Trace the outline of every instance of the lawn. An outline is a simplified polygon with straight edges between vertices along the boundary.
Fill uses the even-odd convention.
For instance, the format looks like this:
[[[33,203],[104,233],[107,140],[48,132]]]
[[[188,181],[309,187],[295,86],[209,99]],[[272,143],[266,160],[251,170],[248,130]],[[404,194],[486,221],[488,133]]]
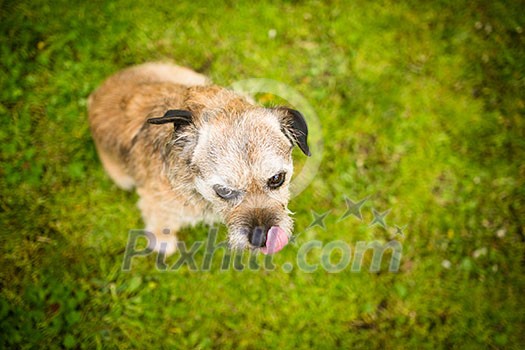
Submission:
[[[33,1],[0,1],[0,348],[200,348],[270,349],[389,348],[439,349],[522,348],[525,332],[524,277],[525,219],[525,17],[521,1],[330,1],[207,2],[203,1]],[[307,161],[295,150],[297,175],[313,161],[319,165],[307,187],[289,202],[295,218],[295,241],[268,261],[261,256],[232,258],[227,268],[220,268],[229,255],[221,248],[203,269],[207,256],[203,248],[195,253],[195,266],[177,254],[163,261],[153,254],[133,257],[126,269],[125,256],[130,234],[143,227],[135,193],[119,190],[102,170],[90,135],[86,109],[87,96],[109,75],[126,66],[153,60],[173,61],[200,71],[221,86],[233,86],[246,79],[267,79],[271,86],[286,86],[288,92],[262,91],[255,96],[262,104],[294,103],[287,93],[300,96],[311,131],[313,159]],[[188,248],[207,239],[210,227],[200,225],[184,229],[179,235]],[[360,246],[395,244],[375,266],[372,248],[365,251],[362,266],[354,269]],[[227,236],[224,225],[211,228],[221,242]],[[140,251],[145,242],[138,236],[134,250]],[[360,211],[348,210],[362,199]]]

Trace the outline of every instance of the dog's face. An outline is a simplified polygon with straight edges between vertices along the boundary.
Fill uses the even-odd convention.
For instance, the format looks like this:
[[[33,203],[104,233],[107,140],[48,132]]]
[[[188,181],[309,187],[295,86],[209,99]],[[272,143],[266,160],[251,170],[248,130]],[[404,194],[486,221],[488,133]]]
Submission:
[[[199,138],[192,161],[198,170],[195,180],[195,187],[200,194],[211,203],[217,212],[221,215],[229,229],[229,241],[233,248],[258,248],[266,246],[269,230],[273,227],[280,239],[287,238],[291,233],[293,224],[287,208],[289,197],[289,185],[293,170],[291,153],[293,145],[283,131],[283,111],[261,108],[246,111],[238,116],[211,120],[199,130]]]
[[[228,227],[230,246],[235,249],[255,249],[260,248],[263,253],[274,253],[281,249],[287,242],[294,226],[287,207],[289,199],[289,186],[293,171],[292,150],[294,145],[298,145],[305,154],[310,155],[307,143],[307,127],[303,117],[299,112],[286,108],[263,108],[249,105],[233,111],[225,107],[214,111],[199,111],[200,115],[197,122],[193,120],[192,137],[194,141],[190,171],[194,172],[193,178],[195,190],[212,205],[214,211],[220,215]],[[172,115],[179,113],[185,119],[185,111],[171,111]]]

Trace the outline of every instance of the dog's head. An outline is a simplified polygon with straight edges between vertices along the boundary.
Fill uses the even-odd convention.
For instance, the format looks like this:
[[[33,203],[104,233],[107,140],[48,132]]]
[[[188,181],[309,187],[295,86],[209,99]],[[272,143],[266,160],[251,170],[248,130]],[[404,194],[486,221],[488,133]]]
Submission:
[[[196,191],[213,206],[214,210],[222,217],[229,229],[229,241],[232,248],[260,248],[263,253],[272,253],[281,249],[287,242],[292,230],[293,225],[287,205],[289,200],[289,186],[293,171],[292,156],[293,145],[297,145],[306,155],[310,155],[307,141],[308,131],[306,123],[300,112],[286,107],[270,108],[257,107],[236,95],[220,90],[215,90],[211,97],[200,94],[187,101],[188,110],[169,110],[164,117],[153,120],[160,123],[163,118],[171,118],[176,129],[174,138],[191,139],[190,169],[194,173],[193,180]]]

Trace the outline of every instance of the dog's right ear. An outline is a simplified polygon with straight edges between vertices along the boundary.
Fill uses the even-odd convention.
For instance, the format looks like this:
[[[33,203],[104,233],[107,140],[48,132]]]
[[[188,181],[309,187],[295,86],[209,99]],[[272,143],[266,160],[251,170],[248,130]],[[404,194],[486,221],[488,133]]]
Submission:
[[[173,123],[176,131],[180,126],[191,124],[192,120],[192,112],[185,110],[168,110],[162,117],[156,118],[149,118],[147,121],[148,123],[158,125],[162,124]]]

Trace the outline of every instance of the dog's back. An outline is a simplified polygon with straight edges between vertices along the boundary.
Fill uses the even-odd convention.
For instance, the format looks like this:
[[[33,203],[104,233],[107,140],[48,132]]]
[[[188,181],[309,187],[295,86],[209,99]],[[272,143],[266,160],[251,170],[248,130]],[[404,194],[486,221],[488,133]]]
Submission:
[[[135,83],[162,82],[170,82],[176,84],[189,86],[204,85],[208,83],[208,78],[187,68],[168,63],[152,62],[128,68],[115,75],[121,77],[121,79],[130,79]]]
[[[204,85],[208,83],[207,77],[186,68],[167,63],[147,63],[123,70],[107,79],[100,87],[89,96],[88,103],[88,111],[91,130],[101,160],[108,173],[121,188],[130,189],[133,185],[133,179],[127,174],[123,160],[127,155],[133,143],[134,138],[143,126],[148,117],[162,116],[168,106],[182,105],[187,86]]]

